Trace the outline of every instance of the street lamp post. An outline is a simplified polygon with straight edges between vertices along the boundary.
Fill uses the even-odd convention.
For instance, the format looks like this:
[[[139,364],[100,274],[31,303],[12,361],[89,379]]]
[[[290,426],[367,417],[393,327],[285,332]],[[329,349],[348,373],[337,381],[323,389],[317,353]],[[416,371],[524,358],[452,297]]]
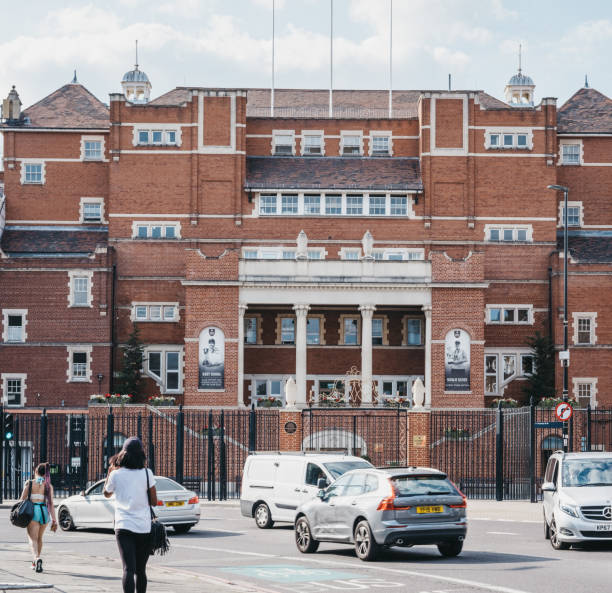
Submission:
[[[563,235],[564,239],[564,249],[563,266],[564,288],[563,323],[564,333],[563,352],[559,355],[563,366],[563,388],[562,397],[564,402],[568,402],[568,380],[569,362],[568,339],[568,275],[567,271],[568,257],[568,198],[569,188],[561,185],[548,185],[547,188],[557,191],[562,191],[564,195]],[[564,452],[568,452],[568,431],[567,422],[563,422],[563,448]]]

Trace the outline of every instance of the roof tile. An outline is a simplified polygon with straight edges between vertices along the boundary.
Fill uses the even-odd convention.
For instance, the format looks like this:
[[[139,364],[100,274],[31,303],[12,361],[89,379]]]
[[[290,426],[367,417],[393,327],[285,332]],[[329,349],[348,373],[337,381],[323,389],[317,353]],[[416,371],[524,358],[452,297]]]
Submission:
[[[593,88],[581,88],[558,109],[558,133],[612,133],[612,100]]]
[[[7,226],[2,234],[1,249],[11,257],[53,257],[63,256],[67,257],[93,253],[98,246],[107,246],[108,232],[106,228],[102,228],[87,230],[40,230],[32,228],[14,228]]]

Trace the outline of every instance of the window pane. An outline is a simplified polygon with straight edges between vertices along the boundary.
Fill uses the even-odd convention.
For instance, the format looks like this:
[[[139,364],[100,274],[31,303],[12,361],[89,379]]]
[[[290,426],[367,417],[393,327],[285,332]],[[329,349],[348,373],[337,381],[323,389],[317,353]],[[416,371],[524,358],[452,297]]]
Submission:
[[[419,345],[422,343],[421,336],[421,319],[407,319],[407,341],[408,345]]]
[[[283,250],[282,253],[282,259],[286,259],[288,260],[295,259],[296,255],[296,252],[292,250]]]
[[[152,133],[153,143],[156,144],[161,144],[162,140],[162,132],[160,131],[153,131]]]
[[[161,377],[161,352],[148,352],[148,366],[149,372],[153,374],[158,377]]]
[[[260,214],[277,214],[277,197],[274,193],[274,195],[261,195],[260,200]]]
[[[506,323],[513,323],[515,320],[515,313],[514,309],[505,309],[503,310],[504,314],[504,319],[502,320]]]
[[[513,229],[503,229],[503,240],[506,241],[512,241],[513,239]]]
[[[163,311],[164,319],[167,320],[173,320],[175,317],[175,307],[173,306],[165,306],[163,307]]]
[[[319,135],[305,135],[303,139],[304,145],[304,154],[322,154],[322,137]]]
[[[281,344],[293,344],[295,340],[295,331],[294,318],[283,317],[281,321]]]
[[[499,144],[499,135],[497,134],[491,134],[490,139],[490,145],[493,146],[498,146]]]
[[[497,308],[492,308],[494,309],[489,309],[489,320],[492,322],[500,322],[501,318],[501,309]]]
[[[176,236],[176,230],[174,226],[166,226],[165,229],[165,237],[168,238],[175,238]]]
[[[503,370],[504,382],[510,378],[516,374],[516,355],[503,355]]]
[[[320,321],[321,321],[319,317],[311,317],[307,319],[307,344],[320,344]]]
[[[308,249],[307,254],[308,259],[313,260],[318,260],[322,259],[322,252],[319,250],[309,250]]]
[[[148,131],[140,131],[139,134],[139,143],[142,144],[147,144],[149,140],[149,135]]]
[[[337,195],[325,195],[325,213],[329,215],[342,214],[342,201],[341,196]]]
[[[166,355],[167,370],[178,370],[179,358],[179,352],[167,352]]]
[[[259,396],[263,396],[267,395],[267,381],[262,381],[258,380],[257,382],[256,380],[256,395]]]
[[[349,345],[358,345],[358,318],[344,318],[344,344]]]
[[[568,226],[580,226],[580,207],[568,207]],[[564,208],[562,208],[562,216],[561,225],[565,224],[564,223]]]
[[[161,238],[161,234],[162,230],[161,226],[152,226],[151,229],[151,237],[154,238]]]
[[[379,318],[373,318],[372,321],[372,345],[383,345],[383,319]]]
[[[591,318],[578,318],[578,344],[587,344],[591,343]]]
[[[175,371],[171,371],[166,373],[166,390],[179,390],[179,373]]]
[[[509,134],[506,134],[503,136],[504,146],[508,147],[513,145],[513,135]]]
[[[175,144],[176,142],[176,132],[174,131],[167,131],[166,134],[166,142],[169,144]]]
[[[101,141],[84,141],[84,155],[86,159],[100,159],[102,156]]]
[[[155,306],[150,306],[150,319],[153,320],[160,320],[161,318],[161,306],[153,305]]]
[[[73,304],[78,305],[88,305],[88,277],[75,277],[73,280],[74,291],[73,292],[74,300]]]
[[[391,261],[403,261],[404,259],[404,255],[403,253],[395,252],[387,252],[389,253],[385,253],[385,255],[384,259]]]
[[[403,196],[393,196],[389,199],[391,200],[390,207],[390,215],[405,216],[407,213],[407,197]]]
[[[244,250],[243,255],[244,259],[257,259],[258,254],[257,250]]]
[[[293,154],[293,135],[278,134],[274,136],[275,154],[286,154],[290,155]]]
[[[372,149],[373,153],[378,154],[389,154],[389,136],[374,136],[372,139]]]
[[[25,166],[26,170],[26,174],[25,179],[26,182],[34,183],[38,183],[42,182],[42,164],[26,164]]]
[[[524,229],[517,229],[517,240],[520,241],[526,241],[527,239],[527,231]]]
[[[8,405],[20,405],[22,398],[21,394],[22,390],[22,379],[7,379],[7,401]]]
[[[517,314],[517,321],[523,323],[528,323],[529,321],[529,310],[527,309],[518,309]]]
[[[145,306],[137,306],[135,309],[135,315],[136,319],[142,320],[147,318],[147,307]]]
[[[521,147],[525,147],[527,144],[527,136],[523,134],[519,134],[517,137],[517,145]]]
[[[270,383],[270,396],[280,397],[281,395],[281,381],[279,380],[271,380]]]
[[[304,214],[320,214],[321,204],[321,200],[319,195],[304,195]]]
[[[386,215],[386,196],[374,196],[370,195],[369,200],[369,215]]]
[[[361,137],[357,135],[345,135],[342,137],[343,153],[345,155],[359,155],[361,146]]]
[[[144,226],[138,226],[137,229],[137,234],[138,238],[147,238],[148,234],[148,227]]]
[[[528,375],[533,374],[533,364],[534,360],[532,355],[521,355],[521,367],[522,375]]]
[[[282,208],[281,212],[284,214],[297,214],[298,210],[298,195],[282,195],[281,200]]]
[[[245,327],[245,343],[250,344],[257,344],[257,317],[245,317],[244,321]]]
[[[498,229],[490,229],[490,240],[495,241],[499,241],[500,239],[500,230]]]
[[[564,163],[580,163],[580,144],[564,144],[562,147],[562,159]]]
[[[356,249],[351,251],[344,251],[343,254],[343,259],[348,260],[358,260],[359,258],[359,253]]]
[[[359,195],[347,195],[347,204],[346,211],[347,215],[361,215],[363,212],[363,196]]]
[[[83,204],[83,217],[85,221],[99,221],[101,218],[101,203],[89,203],[87,202]]]

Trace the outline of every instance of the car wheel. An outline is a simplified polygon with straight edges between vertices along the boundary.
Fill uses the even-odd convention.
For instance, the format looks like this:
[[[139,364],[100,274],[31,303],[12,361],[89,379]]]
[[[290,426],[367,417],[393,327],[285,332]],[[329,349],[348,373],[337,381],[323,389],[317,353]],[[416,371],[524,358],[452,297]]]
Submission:
[[[358,558],[364,561],[370,561],[375,560],[381,547],[375,542],[370,526],[366,520],[362,520],[357,525],[354,532],[355,551]]]
[[[570,548],[570,544],[566,542],[559,540],[558,535],[558,531],[554,517],[551,521],[549,528],[551,546],[556,550],[566,550]]]
[[[300,517],[296,523],[295,528],[295,539],[298,550],[303,553],[312,553],[316,552],[319,546],[319,542],[313,538],[307,519],[304,517]]]
[[[266,503],[261,503],[257,505],[254,513],[256,525],[261,529],[267,529],[272,527],[273,525],[269,508]]]
[[[551,539],[550,538],[550,529],[547,521],[545,513],[543,513],[544,525],[544,538],[547,540]]]
[[[174,531],[178,534],[184,534],[189,532],[189,530],[194,526],[190,524],[180,524],[178,525],[173,525]]]
[[[58,520],[60,528],[64,531],[74,531],[76,528],[73,521],[69,511],[66,507],[60,507],[58,514]]]
[[[449,557],[454,557],[458,556],[461,552],[463,547],[463,541],[459,540],[444,543],[437,546],[439,551],[442,556]]]

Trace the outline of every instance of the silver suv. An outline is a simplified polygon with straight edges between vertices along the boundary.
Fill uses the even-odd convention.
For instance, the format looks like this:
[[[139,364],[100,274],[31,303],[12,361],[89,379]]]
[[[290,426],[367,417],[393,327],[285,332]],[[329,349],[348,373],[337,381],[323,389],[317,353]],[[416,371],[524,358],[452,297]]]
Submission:
[[[467,529],[466,508],[466,498],[442,472],[430,468],[411,467],[388,469],[360,469],[347,472],[326,488],[323,480],[318,495],[298,508],[295,524],[296,547],[303,553],[315,553],[321,541],[354,544],[358,558],[367,561],[375,559],[381,548],[395,546],[409,547],[418,544],[435,544],[443,556],[456,556],[461,552]]]
[[[612,453],[565,453],[557,450],[549,459],[542,488],[543,494],[544,529],[545,538],[549,539],[553,548],[559,550],[567,549],[573,544],[586,541],[612,541]]]

